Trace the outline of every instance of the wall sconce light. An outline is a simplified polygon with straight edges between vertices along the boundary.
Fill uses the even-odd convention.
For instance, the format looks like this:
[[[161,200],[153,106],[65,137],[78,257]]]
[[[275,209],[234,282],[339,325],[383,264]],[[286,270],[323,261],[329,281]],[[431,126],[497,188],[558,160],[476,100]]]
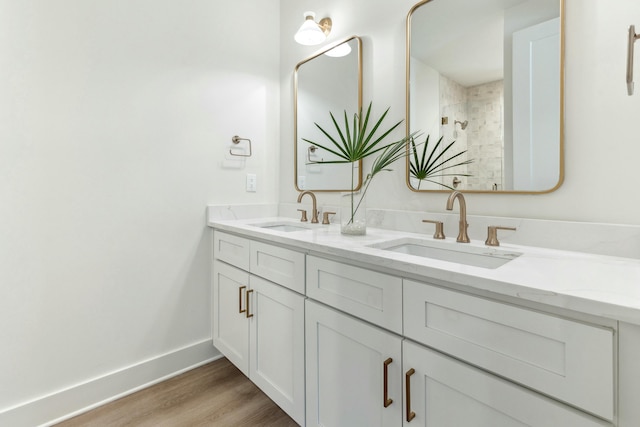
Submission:
[[[295,35],[294,38],[297,43],[304,45],[316,45],[322,43],[328,36],[331,30],[332,22],[330,18],[324,18],[318,23],[315,22],[315,12],[306,11],[304,15],[305,20]]]

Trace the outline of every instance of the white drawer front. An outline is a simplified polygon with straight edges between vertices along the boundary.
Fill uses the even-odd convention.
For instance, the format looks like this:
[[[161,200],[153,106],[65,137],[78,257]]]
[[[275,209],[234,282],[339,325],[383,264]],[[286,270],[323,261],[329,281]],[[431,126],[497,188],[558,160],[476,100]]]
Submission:
[[[251,273],[257,275],[293,290],[302,294],[305,294],[305,254],[265,243],[251,241],[250,269]]]
[[[307,256],[307,296],[397,333],[402,334],[402,280],[397,277],[311,256]]]
[[[247,271],[249,270],[250,240],[233,235],[218,231],[214,231],[214,239],[213,254],[214,258],[225,262]]]
[[[614,390],[614,339],[612,330],[589,325],[421,283],[404,280],[404,335],[412,339],[584,409],[609,420],[613,420]]]

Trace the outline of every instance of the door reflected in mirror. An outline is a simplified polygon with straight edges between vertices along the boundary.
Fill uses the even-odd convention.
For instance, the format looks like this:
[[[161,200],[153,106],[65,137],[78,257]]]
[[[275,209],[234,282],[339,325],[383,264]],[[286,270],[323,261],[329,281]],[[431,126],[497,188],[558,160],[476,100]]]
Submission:
[[[327,139],[316,126],[315,123],[326,129],[334,128],[329,113],[333,112],[337,120],[342,120],[344,110],[351,114],[362,109],[362,59],[361,38],[354,36],[344,41],[333,45],[298,63],[294,72],[294,158],[295,186],[297,190],[330,191],[349,191],[352,184],[352,169],[351,164],[316,163],[330,161],[339,159],[333,154],[302,140],[320,141]],[[361,163],[358,162],[355,189],[359,188],[362,180]]]
[[[468,192],[496,192],[541,193],[553,191],[561,185],[564,173],[563,160],[563,0],[424,0],[410,10],[407,20],[407,134],[418,131],[423,135],[415,140],[422,143],[428,134],[431,140],[444,139],[441,147],[455,141],[446,156],[466,151],[457,160],[471,162],[447,169],[429,180],[418,180],[410,166],[417,159],[411,155],[407,159],[407,185],[414,191],[448,191],[447,186]]]

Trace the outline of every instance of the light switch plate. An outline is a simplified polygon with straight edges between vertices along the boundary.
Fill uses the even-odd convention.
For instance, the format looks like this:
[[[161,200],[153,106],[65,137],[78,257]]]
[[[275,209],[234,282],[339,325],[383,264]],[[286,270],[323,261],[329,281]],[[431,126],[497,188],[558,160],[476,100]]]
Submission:
[[[257,179],[256,174],[247,174],[246,179],[246,191],[249,192],[256,192],[257,183]]]

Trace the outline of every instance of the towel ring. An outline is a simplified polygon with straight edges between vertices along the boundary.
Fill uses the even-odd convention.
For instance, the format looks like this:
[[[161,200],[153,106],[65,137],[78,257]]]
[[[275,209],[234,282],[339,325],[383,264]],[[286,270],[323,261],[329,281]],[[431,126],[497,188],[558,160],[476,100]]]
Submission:
[[[310,164],[323,162],[323,158],[321,158],[320,162],[312,160],[311,157],[312,153],[315,153],[318,149],[318,147],[314,145],[310,145],[307,150],[307,163]]]
[[[236,135],[232,137],[232,140],[233,144],[237,144],[236,145],[240,143],[240,141],[248,141],[249,145],[249,153],[247,154],[238,154],[233,152],[233,148],[232,147],[229,151],[230,155],[234,156],[245,157],[251,157],[252,155],[252,149],[251,140],[246,138],[242,138]]]

